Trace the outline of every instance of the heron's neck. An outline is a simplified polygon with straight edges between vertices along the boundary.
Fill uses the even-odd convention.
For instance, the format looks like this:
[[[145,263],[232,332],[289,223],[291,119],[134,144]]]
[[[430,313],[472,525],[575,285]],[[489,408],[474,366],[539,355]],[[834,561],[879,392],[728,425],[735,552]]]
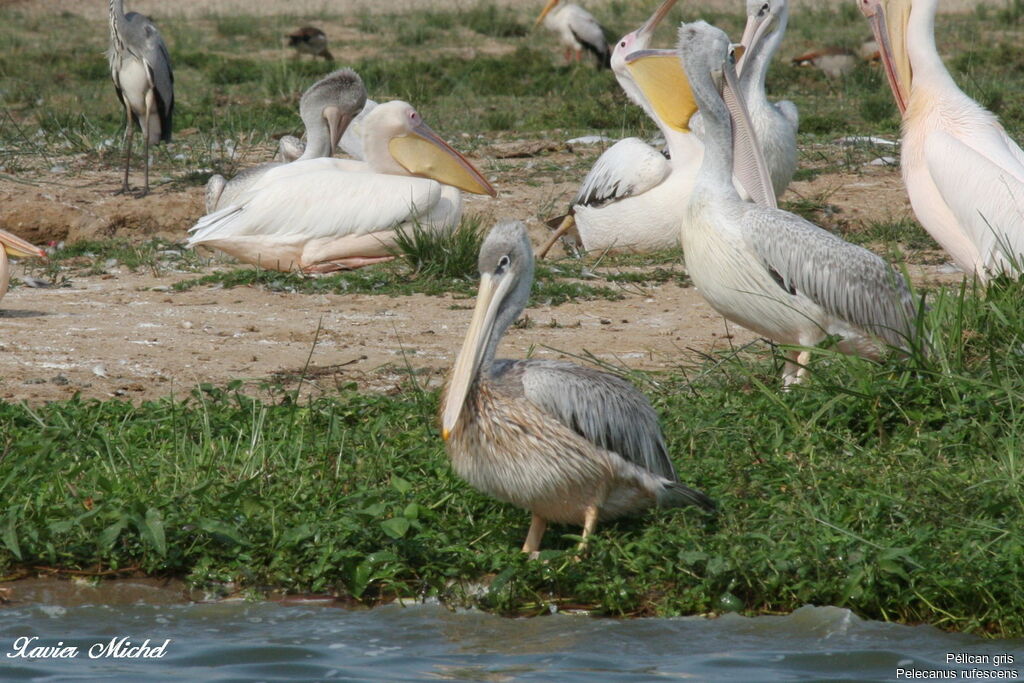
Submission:
[[[4,296],[8,290],[10,274],[10,264],[5,250],[0,246],[0,299]]]
[[[732,126],[730,116],[723,100],[716,89],[710,72],[700,69],[687,69],[693,94],[703,116],[705,129],[703,141],[705,148],[701,167],[698,176],[698,182],[730,189],[735,193],[732,182],[733,150],[732,145]]]
[[[298,160],[303,160],[333,156],[328,126],[321,115],[314,120],[306,124],[307,143],[303,153]]]
[[[118,54],[124,49],[123,34],[127,23],[124,8],[124,4],[123,0],[110,0],[109,5],[109,23],[111,40],[114,45],[114,52]]]

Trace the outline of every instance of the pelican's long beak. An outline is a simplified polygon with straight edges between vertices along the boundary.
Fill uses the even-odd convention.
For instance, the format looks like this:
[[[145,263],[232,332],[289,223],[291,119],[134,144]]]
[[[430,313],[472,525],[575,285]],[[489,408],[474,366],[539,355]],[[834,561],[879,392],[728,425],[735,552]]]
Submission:
[[[760,206],[777,208],[777,202],[767,165],[744,99],[738,84],[738,78],[731,63],[725,62],[722,69],[722,96],[730,116],[733,132],[733,173],[754,203]]]
[[[442,418],[442,435],[445,440],[449,438],[457,423],[466,400],[470,386],[478,370],[485,349],[490,339],[498,310],[513,279],[506,277],[497,280],[490,273],[483,273],[481,277],[475,308],[467,334],[454,366],[448,386],[443,399]]]
[[[736,49],[736,68],[738,75],[742,75],[747,61],[746,57],[754,55],[764,37],[774,25],[773,17],[769,13],[762,16],[749,15],[740,42],[742,50]]]
[[[659,25],[669,13],[678,0],[665,0],[662,4],[640,28],[636,33],[636,39],[639,44],[644,46],[648,45],[651,38]]]
[[[462,155],[445,142],[424,123],[420,122],[409,134],[393,137],[388,144],[392,157],[411,174],[430,178],[475,194],[488,194],[496,197],[497,192],[475,167]]]
[[[692,93],[689,82],[677,52],[673,50],[642,50],[626,56],[626,65],[631,75],[644,96],[650,103],[656,115],[670,127],[681,132],[690,132],[689,123],[698,108]]]
[[[901,114],[905,113],[908,105],[912,76],[912,72],[906,46],[906,29],[911,7],[911,0],[880,0],[876,2],[860,5],[868,20],[876,40],[889,84]]]
[[[560,0],[549,0],[549,1],[535,21],[534,28],[540,25],[549,12],[557,5]]]
[[[47,258],[46,252],[38,247],[6,231],[0,230],[0,243],[7,255],[20,258],[38,257],[43,259]]]
[[[344,112],[339,108],[334,106],[328,106],[323,109],[322,114],[328,125],[332,153],[336,148],[343,134],[354,118],[352,115]]]

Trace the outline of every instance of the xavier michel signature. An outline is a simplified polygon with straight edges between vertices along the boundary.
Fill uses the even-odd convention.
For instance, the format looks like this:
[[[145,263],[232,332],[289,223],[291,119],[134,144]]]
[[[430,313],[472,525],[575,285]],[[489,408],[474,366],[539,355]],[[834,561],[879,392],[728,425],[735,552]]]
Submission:
[[[128,659],[161,658],[165,656],[167,648],[172,639],[165,639],[161,645],[151,645],[151,639],[147,639],[140,644],[136,644],[126,637],[113,637],[109,641],[92,643],[84,652],[90,659],[111,658]],[[83,649],[77,646],[66,645],[61,640],[55,645],[37,645],[38,637],[21,636],[15,639],[12,647],[6,654],[6,658],[45,659],[74,659],[80,656]]]

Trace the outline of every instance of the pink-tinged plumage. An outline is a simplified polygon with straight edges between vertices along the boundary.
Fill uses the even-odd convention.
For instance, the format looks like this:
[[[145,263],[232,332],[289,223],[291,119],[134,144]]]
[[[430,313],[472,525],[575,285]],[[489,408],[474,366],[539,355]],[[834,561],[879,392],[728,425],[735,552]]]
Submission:
[[[934,28],[937,0],[858,0],[863,13],[872,21],[892,88],[903,114],[902,171],[911,205],[921,224],[965,272],[976,275],[983,282],[1002,272],[1015,271],[1024,250],[1024,152],[1006,133],[996,117],[960,90],[943,64],[935,45]]]

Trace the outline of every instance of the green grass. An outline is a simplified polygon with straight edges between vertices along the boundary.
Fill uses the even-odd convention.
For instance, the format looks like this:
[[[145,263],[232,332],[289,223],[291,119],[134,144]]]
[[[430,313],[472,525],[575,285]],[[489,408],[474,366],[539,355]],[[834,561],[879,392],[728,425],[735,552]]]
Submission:
[[[1002,636],[1024,635],[1024,466],[1019,457],[1024,430],[1024,299],[1020,283],[996,282],[984,296],[966,290],[937,296],[929,314],[935,334],[932,353],[879,364],[818,352],[808,382],[785,394],[778,389],[778,359],[763,346],[663,375],[637,375],[662,416],[671,451],[683,479],[715,496],[722,511],[714,518],[689,510],[657,511],[602,526],[580,563],[572,559],[578,528],[550,529],[541,562],[528,562],[517,550],[528,525],[528,514],[474,492],[451,472],[436,427],[437,396],[414,385],[395,395],[364,394],[349,386],[328,397],[304,402],[269,385],[261,388],[267,400],[253,399],[238,382],[222,388],[205,385],[188,396],[135,405],[124,402],[71,400],[42,406],[0,405],[0,482],[7,502],[0,518],[0,572],[9,573],[37,565],[78,569],[118,569],[184,576],[195,585],[224,591],[230,582],[250,590],[333,591],[370,603],[405,596],[431,596],[515,614],[540,614],[551,604],[572,604],[603,614],[691,614],[738,608],[749,613],[787,611],[808,603],[847,606],[862,616]]]

